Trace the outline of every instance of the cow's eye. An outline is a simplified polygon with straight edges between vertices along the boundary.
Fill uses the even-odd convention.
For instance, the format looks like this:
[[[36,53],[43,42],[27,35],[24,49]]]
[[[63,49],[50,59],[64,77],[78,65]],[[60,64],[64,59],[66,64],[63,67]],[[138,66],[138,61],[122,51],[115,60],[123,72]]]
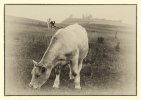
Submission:
[[[43,68],[42,66],[41,71],[43,74],[46,70],[46,68],[44,67]]]
[[[65,59],[58,59],[61,61],[65,61]]]
[[[40,77],[40,75],[35,75],[36,78]]]

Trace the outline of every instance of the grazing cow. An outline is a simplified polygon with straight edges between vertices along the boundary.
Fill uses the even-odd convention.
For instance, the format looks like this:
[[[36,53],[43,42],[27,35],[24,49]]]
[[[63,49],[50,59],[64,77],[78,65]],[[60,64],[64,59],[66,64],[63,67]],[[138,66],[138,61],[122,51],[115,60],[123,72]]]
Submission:
[[[62,69],[65,65],[69,65],[70,69],[70,74],[69,72],[70,79],[74,79],[75,88],[77,89],[81,89],[80,84],[80,73],[82,66],[83,60],[86,56],[87,55],[89,46],[88,45],[88,39],[86,30],[81,26],[77,24],[74,24],[62,29],[59,29],[52,38],[50,43],[42,58],[39,63],[33,60],[34,67],[32,70],[31,75],[32,73],[32,78],[30,83],[29,86],[35,88],[40,88],[47,80],[48,79],[53,68],[55,68],[56,77],[54,83],[53,88],[59,88],[60,81],[59,77],[60,79],[61,67]]]
[[[51,28],[54,28],[55,26],[55,21],[51,21],[50,24]]]
[[[48,18],[47,21],[47,27],[50,28],[50,24],[51,18]]]

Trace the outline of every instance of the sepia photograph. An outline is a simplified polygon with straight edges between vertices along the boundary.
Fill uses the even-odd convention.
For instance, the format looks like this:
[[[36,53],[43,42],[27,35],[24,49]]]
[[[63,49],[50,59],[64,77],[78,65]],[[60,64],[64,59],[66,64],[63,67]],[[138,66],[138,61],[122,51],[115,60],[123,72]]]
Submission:
[[[4,7],[4,63],[4,95],[7,96],[136,96],[137,94],[137,4],[5,4]]]

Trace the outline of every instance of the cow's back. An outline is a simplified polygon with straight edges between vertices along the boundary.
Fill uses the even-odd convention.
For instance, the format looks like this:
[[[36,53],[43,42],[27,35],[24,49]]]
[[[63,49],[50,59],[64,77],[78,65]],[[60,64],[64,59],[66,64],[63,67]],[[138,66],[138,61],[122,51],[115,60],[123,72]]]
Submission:
[[[80,50],[86,48],[87,50],[88,46],[88,39],[86,30],[81,26],[77,24],[73,24],[75,25],[71,25],[63,29],[58,30],[54,36],[58,41],[59,42],[61,43],[63,48],[65,49],[63,50],[70,50],[71,52],[71,49],[75,49],[79,48]]]

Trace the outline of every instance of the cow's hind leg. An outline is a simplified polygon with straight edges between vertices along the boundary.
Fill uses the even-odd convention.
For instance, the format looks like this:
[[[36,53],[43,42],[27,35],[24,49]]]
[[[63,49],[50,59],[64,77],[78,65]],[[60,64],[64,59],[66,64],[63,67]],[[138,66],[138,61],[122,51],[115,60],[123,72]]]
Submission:
[[[79,73],[81,71],[84,58],[87,56],[88,50],[87,48],[86,50],[85,50],[81,52],[80,51],[78,63]]]
[[[78,65],[79,51],[78,49],[75,53],[75,54],[72,59],[71,68],[72,74],[74,78],[75,89],[81,89],[80,84],[80,74]]]
[[[81,89],[80,82],[80,72],[82,68],[83,59],[79,60],[78,61],[78,70],[74,70],[76,71],[76,75],[74,80],[75,84],[75,88],[77,89]]]
[[[74,79],[75,87],[75,89],[81,89],[80,82],[80,73],[78,71]]]
[[[60,76],[61,70],[60,66],[57,66],[55,69],[56,77],[54,83],[53,88],[59,88],[60,82]]]
[[[79,52],[79,54],[78,58],[79,56],[78,61],[78,73],[77,71],[78,74],[75,81],[76,81],[76,83],[75,88],[80,89],[81,89],[80,84],[80,72],[82,68],[83,61],[86,56],[88,52],[87,48],[85,51],[81,52]]]

